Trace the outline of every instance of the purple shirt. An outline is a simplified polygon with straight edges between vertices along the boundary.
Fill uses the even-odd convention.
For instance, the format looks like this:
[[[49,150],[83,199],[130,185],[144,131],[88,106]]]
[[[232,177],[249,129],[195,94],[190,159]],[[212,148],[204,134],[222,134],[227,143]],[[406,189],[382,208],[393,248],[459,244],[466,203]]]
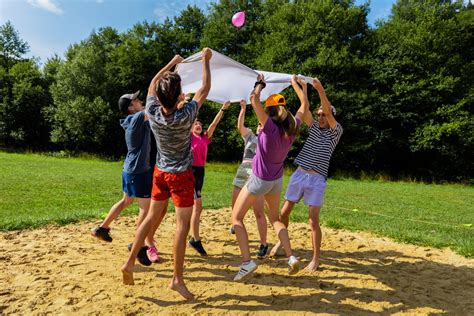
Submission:
[[[271,181],[279,179],[283,174],[284,161],[296,136],[289,137],[285,136],[284,130],[279,128],[270,118],[268,118],[262,130],[258,135],[258,140],[257,151],[252,163],[252,170],[255,176],[266,181]],[[300,125],[300,119],[296,120],[297,125]]]

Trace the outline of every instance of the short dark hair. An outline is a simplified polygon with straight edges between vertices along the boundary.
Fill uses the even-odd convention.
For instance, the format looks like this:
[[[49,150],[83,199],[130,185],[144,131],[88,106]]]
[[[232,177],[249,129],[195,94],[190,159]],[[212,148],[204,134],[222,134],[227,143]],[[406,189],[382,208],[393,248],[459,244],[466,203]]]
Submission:
[[[182,92],[181,85],[181,78],[178,73],[172,72],[166,72],[158,81],[156,90],[158,98],[163,106],[168,109],[172,109],[177,103],[178,99]]]
[[[121,113],[126,115],[130,113],[129,112],[128,108],[132,101],[131,99],[125,98],[120,98],[118,102],[118,106]]]

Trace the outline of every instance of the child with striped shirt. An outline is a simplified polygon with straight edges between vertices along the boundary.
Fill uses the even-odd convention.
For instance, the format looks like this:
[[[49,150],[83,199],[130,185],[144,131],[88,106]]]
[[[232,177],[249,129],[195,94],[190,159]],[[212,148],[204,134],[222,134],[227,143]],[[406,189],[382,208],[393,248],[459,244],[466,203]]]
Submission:
[[[342,126],[335,120],[336,110],[330,103],[326,95],[324,88],[318,79],[313,79],[313,86],[318,92],[321,101],[321,105],[317,111],[318,120],[314,120],[310,111],[306,111],[303,117],[304,122],[309,126],[309,135],[303,147],[294,162],[297,166],[297,170],[291,176],[286,192],[284,205],[281,211],[280,220],[288,227],[290,214],[295,204],[299,202],[302,197],[304,197],[304,202],[309,208],[309,220],[312,233],[313,256],[311,262],[303,269],[308,272],[316,271],[319,266],[320,251],[322,235],[319,223],[319,213],[321,208],[326,187],[326,180],[328,173],[330,159],[334,150],[338,143],[343,132]],[[270,256],[275,256],[282,245],[279,241],[270,252]]]

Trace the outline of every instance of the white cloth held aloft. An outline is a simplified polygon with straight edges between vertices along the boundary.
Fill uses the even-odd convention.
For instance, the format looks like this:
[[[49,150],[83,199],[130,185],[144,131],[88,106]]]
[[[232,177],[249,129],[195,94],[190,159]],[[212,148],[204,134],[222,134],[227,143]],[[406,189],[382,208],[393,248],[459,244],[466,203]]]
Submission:
[[[212,50],[212,57],[210,61],[211,79],[211,88],[207,99],[215,102],[222,103],[227,101],[236,102],[244,99],[248,104],[250,101],[250,92],[253,90],[256,79],[259,73],[263,74],[265,79],[266,87],[261,93],[261,101],[266,100],[270,95],[281,92],[291,84],[291,79],[292,75],[288,74],[254,70],[222,54]],[[177,65],[177,71],[181,77],[182,81],[182,89],[184,93],[194,93],[202,86],[202,51],[187,58],[181,63]],[[313,79],[309,77],[301,76],[307,83],[312,84]]]

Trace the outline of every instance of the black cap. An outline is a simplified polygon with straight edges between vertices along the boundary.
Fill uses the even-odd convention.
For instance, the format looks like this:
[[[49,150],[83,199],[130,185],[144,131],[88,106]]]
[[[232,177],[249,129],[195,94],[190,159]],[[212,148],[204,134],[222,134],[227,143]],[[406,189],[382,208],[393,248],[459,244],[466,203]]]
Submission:
[[[128,108],[132,101],[133,100],[137,99],[138,96],[140,92],[140,90],[139,90],[132,94],[125,94],[120,97],[118,102],[118,106],[121,113],[126,114],[128,114],[129,113]]]

